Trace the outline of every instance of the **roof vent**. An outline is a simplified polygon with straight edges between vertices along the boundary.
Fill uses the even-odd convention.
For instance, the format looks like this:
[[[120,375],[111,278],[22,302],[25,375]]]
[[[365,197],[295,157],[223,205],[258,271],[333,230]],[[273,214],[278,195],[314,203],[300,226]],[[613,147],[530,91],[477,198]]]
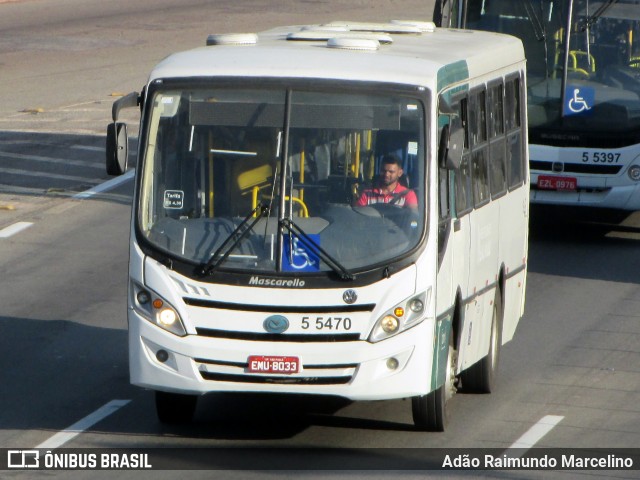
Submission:
[[[405,20],[391,20],[391,23],[395,25],[401,25],[414,27],[418,28],[422,32],[429,32],[427,33],[435,32],[436,26],[434,22],[425,21]]]
[[[301,31],[308,31],[310,30],[315,31],[319,30],[324,31],[345,31],[343,32],[349,31],[347,27],[346,26],[330,25],[308,25],[301,28]]]
[[[257,44],[258,38],[256,34],[252,33],[240,33],[238,34],[212,34],[208,36],[206,43],[207,46],[224,45],[253,45]]]
[[[391,34],[404,34],[408,33],[419,34],[423,32],[417,26],[408,24],[381,23],[359,22],[335,21],[322,26],[323,27],[328,26],[335,27],[333,26],[345,27],[349,30],[354,31],[377,32],[383,32]]]
[[[336,31],[332,30],[326,30],[322,27],[317,30],[304,30],[297,32],[293,32],[287,35],[287,40],[294,41],[327,41],[330,39],[340,39],[350,38],[372,40],[378,41],[381,44],[389,44],[393,43],[393,39],[390,35],[383,33],[354,32],[343,30]]]
[[[339,37],[335,38],[330,38],[327,42],[327,46],[330,48],[365,51],[375,51],[379,49],[380,44],[379,40],[363,38],[344,38]]]

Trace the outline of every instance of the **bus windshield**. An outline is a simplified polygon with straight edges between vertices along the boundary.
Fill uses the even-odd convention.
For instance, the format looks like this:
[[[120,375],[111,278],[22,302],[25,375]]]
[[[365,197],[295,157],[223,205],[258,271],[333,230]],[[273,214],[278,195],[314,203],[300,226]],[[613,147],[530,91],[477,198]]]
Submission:
[[[637,143],[640,123],[640,3],[635,0],[599,1],[585,0],[468,0],[466,27],[512,34],[522,39],[527,59],[530,139],[532,143],[567,146],[566,142],[572,138],[582,145],[619,147]]]
[[[424,105],[420,99],[396,94],[367,94],[346,92],[259,88],[207,87],[192,88],[152,88],[149,94],[150,114],[145,130],[144,160],[137,216],[138,230],[149,245],[183,261],[211,269],[231,269],[235,271],[298,272],[356,271],[386,264],[404,256],[417,247],[425,226]]]

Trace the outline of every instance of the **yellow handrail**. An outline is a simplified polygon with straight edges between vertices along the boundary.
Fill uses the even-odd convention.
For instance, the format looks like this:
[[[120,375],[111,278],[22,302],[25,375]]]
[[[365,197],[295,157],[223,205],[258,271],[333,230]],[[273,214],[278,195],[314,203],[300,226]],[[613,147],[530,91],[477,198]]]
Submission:
[[[308,218],[309,216],[308,208],[304,202],[304,201],[297,197],[292,197],[293,202],[297,204],[301,209],[301,213],[302,213],[301,217]],[[255,209],[258,203],[258,198],[261,187],[255,185],[252,189],[252,208]],[[290,200],[291,196],[285,196],[285,200]],[[257,213],[253,215],[257,217]]]

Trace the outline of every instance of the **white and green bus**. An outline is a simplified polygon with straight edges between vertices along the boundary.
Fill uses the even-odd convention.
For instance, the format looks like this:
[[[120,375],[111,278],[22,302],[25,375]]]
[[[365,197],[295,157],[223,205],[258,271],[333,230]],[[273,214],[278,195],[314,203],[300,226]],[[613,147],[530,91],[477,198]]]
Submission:
[[[342,22],[277,28],[263,33],[210,35],[206,46],[170,56],[154,68],[144,89],[116,101],[107,135],[107,171],[121,175],[127,170],[127,129],[118,119],[121,108],[140,106],[141,116],[131,227],[128,312],[131,383],[156,391],[156,408],[161,422],[182,422],[192,419],[198,396],[212,392],[259,392],[340,396],[352,400],[411,399],[414,424],[421,430],[444,430],[448,415],[447,403],[456,391],[491,392],[501,346],[512,338],[524,308],[527,258],[529,192],[524,50],[518,38],[491,33],[436,29],[431,22],[395,21],[383,24]],[[362,202],[369,190],[380,194],[375,202]]]

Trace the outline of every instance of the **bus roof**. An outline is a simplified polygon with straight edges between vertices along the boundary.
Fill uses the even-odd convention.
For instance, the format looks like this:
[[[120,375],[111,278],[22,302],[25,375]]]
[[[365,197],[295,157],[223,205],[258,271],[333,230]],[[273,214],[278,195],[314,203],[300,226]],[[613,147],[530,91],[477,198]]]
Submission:
[[[211,35],[207,41],[207,46],[171,55],[157,65],[151,73],[150,81],[161,78],[211,77],[215,76],[280,78],[285,77],[387,82],[432,87],[442,82],[437,73],[464,63],[463,74],[472,77],[524,61],[524,51],[520,40],[515,37],[489,32],[435,28],[430,22],[380,23],[331,22],[331,24],[281,27],[257,34],[241,34]],[[457,72],[455,80],[463,80]]]

